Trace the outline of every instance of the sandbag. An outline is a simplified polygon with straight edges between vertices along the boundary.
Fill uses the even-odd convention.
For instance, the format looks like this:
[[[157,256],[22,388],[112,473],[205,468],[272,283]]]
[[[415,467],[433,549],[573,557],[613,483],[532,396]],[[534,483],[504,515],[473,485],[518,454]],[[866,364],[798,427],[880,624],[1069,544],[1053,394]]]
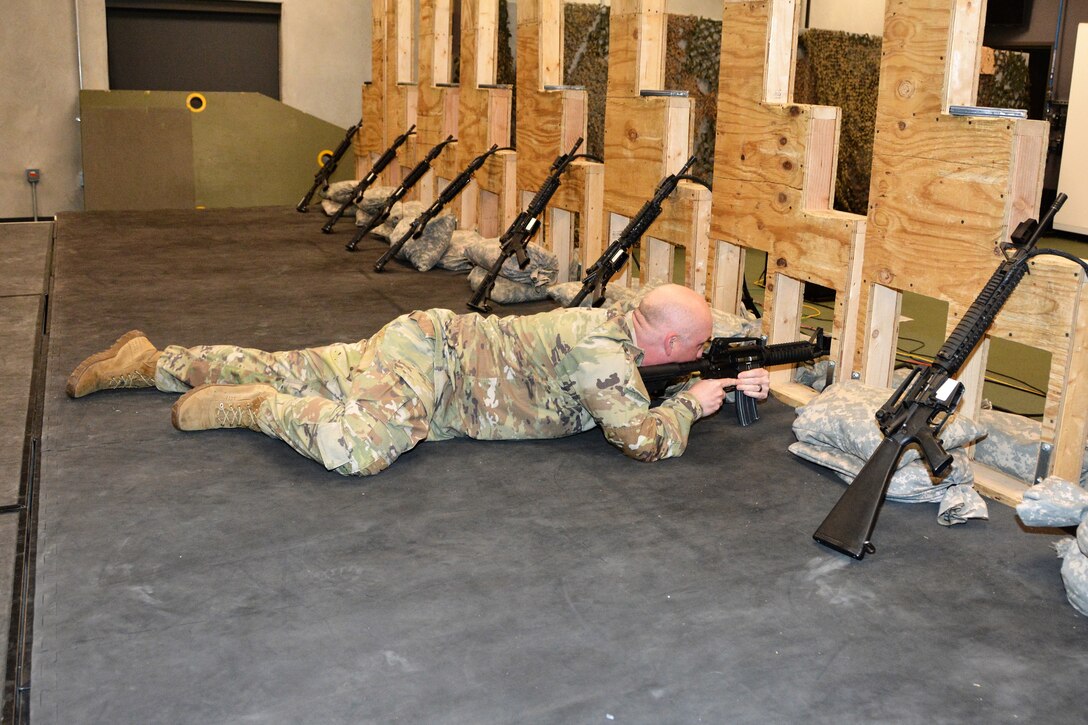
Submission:
[[[431,219],[418,238],[408,240],[398,251],[397,258],[407,261],[420,271],[428,271],[436,265],[448,249],[453,230],[456,225],[456,218],[450,214]],[[389,237],[390,244],[409,233],[410,226],[416,217],[403,216],[398,222]]]
[[[494,302],[500,304],[513,304],[523,302],[535,301],[547,298],[547,287],[517,282],[500,276],[496,278],[489,299]],[[468,276],[469,285],[474,292],[480,287],[489,270],[474,265]]]

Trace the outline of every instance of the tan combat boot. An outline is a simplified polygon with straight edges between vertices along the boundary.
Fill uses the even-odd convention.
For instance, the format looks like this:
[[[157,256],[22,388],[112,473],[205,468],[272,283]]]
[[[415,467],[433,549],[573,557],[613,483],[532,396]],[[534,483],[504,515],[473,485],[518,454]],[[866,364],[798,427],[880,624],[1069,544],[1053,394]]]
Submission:
[[[94,392],[107,389],[138,388],[154,387],[156,364],[160,353],[140,330],[132,330],[121,337],[108,349],[90,356],[77,366],[67,379],[66,394],[72,398],[78,398]]]
[[[243,427],[259,431],[257,420],[261,404],[268,397],[276,392],[272,386],[265,384],[232,385],[226,384],[205,384],[192,389],[180,397],[172,407],[172,423],[177,430],[188,431]]]

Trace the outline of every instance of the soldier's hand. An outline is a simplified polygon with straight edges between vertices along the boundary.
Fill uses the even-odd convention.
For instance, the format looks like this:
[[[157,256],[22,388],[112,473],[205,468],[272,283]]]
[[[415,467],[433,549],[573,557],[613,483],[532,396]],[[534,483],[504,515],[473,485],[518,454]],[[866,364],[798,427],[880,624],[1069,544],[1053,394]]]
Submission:
[[[719,410],[723,402],[726,390],[732,387],[737,381],[729,379],[701,379],[694,383],[691,388],[687,391],[695,396],[701,407],[703,417],[711,415]]]
[[[763,400],[767,398],[770,390],[770,385],[769,374],[766,369],[760,368],[740,372],[737,379],[730,381],[736,386],[736,390],[745,394],[758,400]]]

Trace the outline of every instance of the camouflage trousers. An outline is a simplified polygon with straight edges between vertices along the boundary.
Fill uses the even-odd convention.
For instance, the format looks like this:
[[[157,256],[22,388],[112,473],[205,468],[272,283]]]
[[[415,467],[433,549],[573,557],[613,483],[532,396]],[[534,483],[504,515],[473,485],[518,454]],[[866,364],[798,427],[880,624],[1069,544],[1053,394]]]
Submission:
[[[258,425],[265,434],[283,440],[298,452],[344,475],[374,475],[389,466],[400,454],[426,439],[437,398],[434,378],[435,360],[442,347],[434,332],[443,322],[422,311],[398,317],[369,339],[295,351],[270,352],[233,346],[166,347],[159,360],[156,375],[157,389],[177,393],[205,383],[236,384],[266,383],[278,392],[264,401],[258,416]]]

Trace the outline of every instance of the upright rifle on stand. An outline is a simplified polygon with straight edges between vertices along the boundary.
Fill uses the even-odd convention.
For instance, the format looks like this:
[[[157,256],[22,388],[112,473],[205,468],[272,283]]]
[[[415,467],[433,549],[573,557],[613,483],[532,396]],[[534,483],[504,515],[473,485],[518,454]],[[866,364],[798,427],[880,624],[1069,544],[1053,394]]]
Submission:
[[[585,139],[579,137],[569,152],[558,156],[551,166],[550,173],[526,208],[516,218],[500,239],[500,255],[489,270],[467,306],[471,309],[481,313],[489,313],[491,308],[488,302],[496,280],[505,261],[516,256],[520,268],[525,269],[529,263],[527,246],[539,229],[541,223],[538,217],[544,212],[548,204],[560,185],[560,177],[576,157],[576,153]]]
[[[480,168],[489,156],[500,149],[496,143],[487,151],[473,159],[441,192],[432,205],[416,218],[412,222],[405,234],[393,242],[390,247],[377,261],[374,266],[375,272],[382,272],[385,266],[408,241],[419,238],[427,226],[463,189],[473,177],[475,172]]]
[[[353,188],[349,197],[341,205],[326,224],[322,228],[322,232],[331,233],[334,226],[350,206],[362,203],[366,191],[379,177],[382,172],[395,158],[398,150],[407,140],[414,130],[414,124],[408,130],[396,138],[375,162],[365,177]]]
[[[1028,270],[1028,261],[1037,255],[1052,254],[1077,262],[1088,271],[1088,263],[1060,250],[1035,248],[1038,240],[1066,199],[1066,194],[1060,194],[1039,223],[1033,219],[1022,222],[1011,236],[1011,243],[1000,244],[1005,259],[991,277],[928,367],[916,366],[884,405],[876,413],[877,423],[885,437],[813,535],[816,541],[857,559],[875,551],[870,539],[893,474],[904,451],[912,444],[918,445],[925,461],[935,477],[943,477],[954,459],[943,447],[937,436],[958,405],[965,387],[953,377],[982,338],[996,316]]]
[[[326,159],[315,175],[313,184],[296,207],[297,212],[306,213],[313,196],[319,187],[326,187],[331,176],[336,170],[340,160],[350,146],[355,135],[363,124],[363,118],[357,124],[349,128],[337,149]]]
[[[455,142],[455,138],[451,134],[443,141],[435,145],[427,154],[407,175],[386,199],[382,206],[368,221],[365,225],[359,227],[351,241],[346,245],[346,249],[351,252],[356,251],[358,243],[371,231],[379,226],[387,220],[394,205],[407,195],[431,168],[431,164],[448,144]]]
[[[653,198],[646,202],[596,262],[587,269],[581,289],[567,307],[578,307],[589,293],[593,292],[592,305],[597,308],[603,303],[607,284],[616,273],[622,268],[629,256],[629,249],[636,244],[661,213],[663,203],[676,188],[680,180],[687,179],[705,185],[704,181],[685,174],[696,161],[696,157],[692,156],[677,173],[665,177],[656,188]]]

